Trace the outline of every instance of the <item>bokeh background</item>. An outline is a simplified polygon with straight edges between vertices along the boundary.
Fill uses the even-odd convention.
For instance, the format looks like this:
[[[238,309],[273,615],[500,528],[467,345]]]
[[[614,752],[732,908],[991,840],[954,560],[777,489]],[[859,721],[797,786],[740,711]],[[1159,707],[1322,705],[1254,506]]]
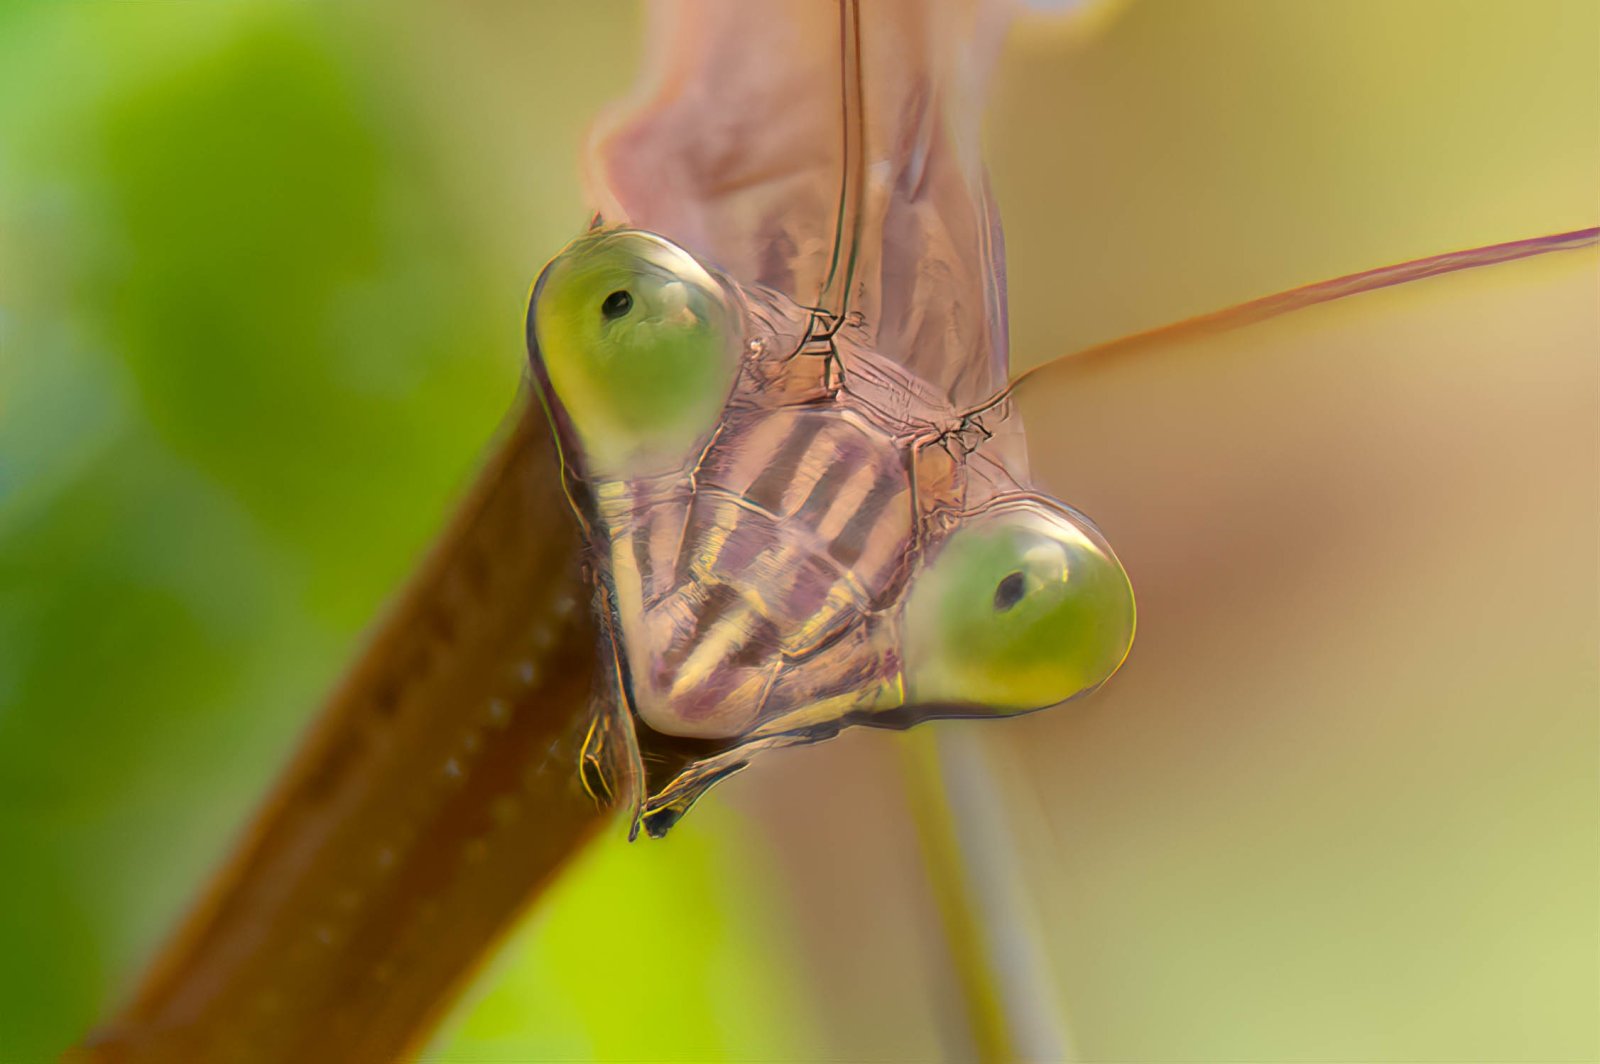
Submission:
[[[228,842],[372,618],[441,522],[515,394],[527,283],[584,221],[577,164],[586,122],[631,81],[642,27],[633,3],[311,5],[254,0],[232,4],[4,4],[0,23],[0,1061],[48,1060],[114,1002]],[[1322,310],[1242,336],[1104,361],[1024,394],[1036,467],[1057,492],[1099,517],[1142,592],[1141,642],[1118,682],[1091,703],[1004,724],[943,726],[938,742],[974,752],[1001,800],[1017,911],[1041,962],[1030,987],[1079,1060],[1591,1060],[1600,1055],[1600,761],[1596,543],[1600,538],[1594,257],[1581,254]],[[1591,1],[1131,2],[1087,20],[1027,19],[1013,35],[998,75],[989,131],[992,175],[1008,227],[1014,358],[1018,365],[1294,284],[1446,250],[1600,222],[1600,12]],[[428,1053],[435,1060],[929,1060],[970,1054],[961,984],[904,770],[917,737],[864,734],[770,759],[715,791],[665,844],[598,843],[517,930]]]

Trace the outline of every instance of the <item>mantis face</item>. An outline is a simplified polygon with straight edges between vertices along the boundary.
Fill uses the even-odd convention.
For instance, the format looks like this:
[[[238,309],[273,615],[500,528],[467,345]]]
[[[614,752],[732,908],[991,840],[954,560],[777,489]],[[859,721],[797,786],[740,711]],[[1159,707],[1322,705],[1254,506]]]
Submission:
[[[1135,625],[1132,591],[1121,565],[1093,525],[1066,507],[1017,485],[994,455],[979,463],[962,447],[938,448],[950,459],[930,474],[917,458],[975,421],[842,324],[763,290],[744,291],[659,235],[627,229],[594,232],[573,243],[545,269],[530,308],[532,352],[575,475],[587,488],[577,496],[618,683],[595,731],[600,747],[584,754],[601,777],[593,789],[615,795],[618,775],[642,792],[641,818],[653,834],[663,832],[709,784],[742,766],[757,749],[824,739],[851,724],[898,728],[939,716],[1006,716],[1051,706],[1096,688],[1114,673],[1128,653]],[[646,763],[679,772],[660,788],[644,777]]]

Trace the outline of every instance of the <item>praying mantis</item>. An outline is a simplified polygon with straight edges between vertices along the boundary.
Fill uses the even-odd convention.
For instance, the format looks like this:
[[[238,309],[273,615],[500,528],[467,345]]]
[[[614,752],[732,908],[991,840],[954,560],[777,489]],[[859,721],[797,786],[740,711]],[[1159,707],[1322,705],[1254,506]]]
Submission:
[[[577,581],[578,548],[537,523],[571,511],[556,477],[545,424],[529,407],[434,560],[340,694],[263,829],[198,929],[150,983],[144,1011],[156,1015],[173,1004],[217,1012],[218,1024],[151,1025],[182,1039],[218,1037],[219,1053],[272,1054],[276,1036],[380,1058],[413,1041],[456,980],[543,872],[597,827],[593,798],[570,768],[582,762],[590,724],[530,713],[534,707],[582,701],[592,684],[587,659],[599,642],[582,583]],[[282,958],[267,950],[236,969],[243,947],[230,943],[227,917],[264,901],[278,907],[274,920],[251,929],[260,942],[282,942]],[[498,821],[494,802],[531,776],[537,780],[540,817]],[[1589,245],[1591,232],[1551,242],[1464,256],[1455,265],[1481,264],[1536,250]],[[479,878],[445,876],[435,860],[439,838],[450,838]],[[354,738],[343,722],[393,720],[388,739]],[[474,707],[472,713],[441,721],[415,710],[444,699]],[[602,217],[657,227],[647,211],[600,203]],[[416,788],[412,825],[395,822],[389,802]],[[351,1018],[313,1024],[327,1006],[316,994],[337,995]],[[201,988],[208,977],[195,957],[208,957],[222,994]],[[363,778],[360,767],[380,755],[392,759],[382,771]],[[1388,274],[1344,286],[1354,293],[1401,276]],[[224,1007],[233,999],[256,1010],[248,1022]],[[515,541],[534,546],[506,558],[495,544]],[[353,888],[358,898],[346,917],[336,904]],[[282,870],[298,867],[301,877],[286,891]],[[315,947],[340,943],[339,963]],[[1449,265],[1440,259],[1413,271],[1423,275]],[[364,875],[379,887],[347,886]],[[693,245],[695,234],[663,233]],[[716,263],[738,271],[744,264],[726,258]],[[308,851],[331,855],[303,865]],[[978,407],[996,388],[970,397]],[[495,834],[513,822],[519,835]],[[350,839],[376,843],[362,851]],[[136,1044],[138,1022],[126,1028]]]

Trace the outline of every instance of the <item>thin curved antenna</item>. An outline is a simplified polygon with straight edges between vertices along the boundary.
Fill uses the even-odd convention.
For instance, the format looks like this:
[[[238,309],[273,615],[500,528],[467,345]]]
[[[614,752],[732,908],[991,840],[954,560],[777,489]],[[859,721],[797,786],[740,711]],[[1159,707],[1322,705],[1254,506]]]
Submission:
[[[1027,381],[1083,359],[1122,354],[1248,326],[1309,307],[1385,288],[1464,270],[1493,265],[1541,255],[1593,246],[1600,242],[1600,226],[1439,254],[1313,283],[1084,348],[1052,359],[1018,375],[998,394],[965,413],[971,418],[1004,403]]]
[[[859,9],[857,0],[839,0],[841,134],[842,138],[840,188],[833,249],[826,278],[818,295],[817,308],[837,323],[847,314],[850,289],[853,283],[861,236],[865,174],[864,155],[864,112]]]

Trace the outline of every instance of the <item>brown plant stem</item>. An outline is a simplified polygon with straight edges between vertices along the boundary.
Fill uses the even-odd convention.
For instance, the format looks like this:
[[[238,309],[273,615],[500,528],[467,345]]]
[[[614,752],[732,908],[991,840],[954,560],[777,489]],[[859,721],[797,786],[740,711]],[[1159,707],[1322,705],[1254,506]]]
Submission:
[[[142,978],[130,1002],[74,1053],[77,1060],[123,1061],[391,1061],[419,1047],[495,938],[607,818],[577,780],[578,753],[586,728],[596,640],[579,573],[579,547],[546,420],[536,404],[522,402],[514,424],[447,530],[328,702],[240,846]]]

